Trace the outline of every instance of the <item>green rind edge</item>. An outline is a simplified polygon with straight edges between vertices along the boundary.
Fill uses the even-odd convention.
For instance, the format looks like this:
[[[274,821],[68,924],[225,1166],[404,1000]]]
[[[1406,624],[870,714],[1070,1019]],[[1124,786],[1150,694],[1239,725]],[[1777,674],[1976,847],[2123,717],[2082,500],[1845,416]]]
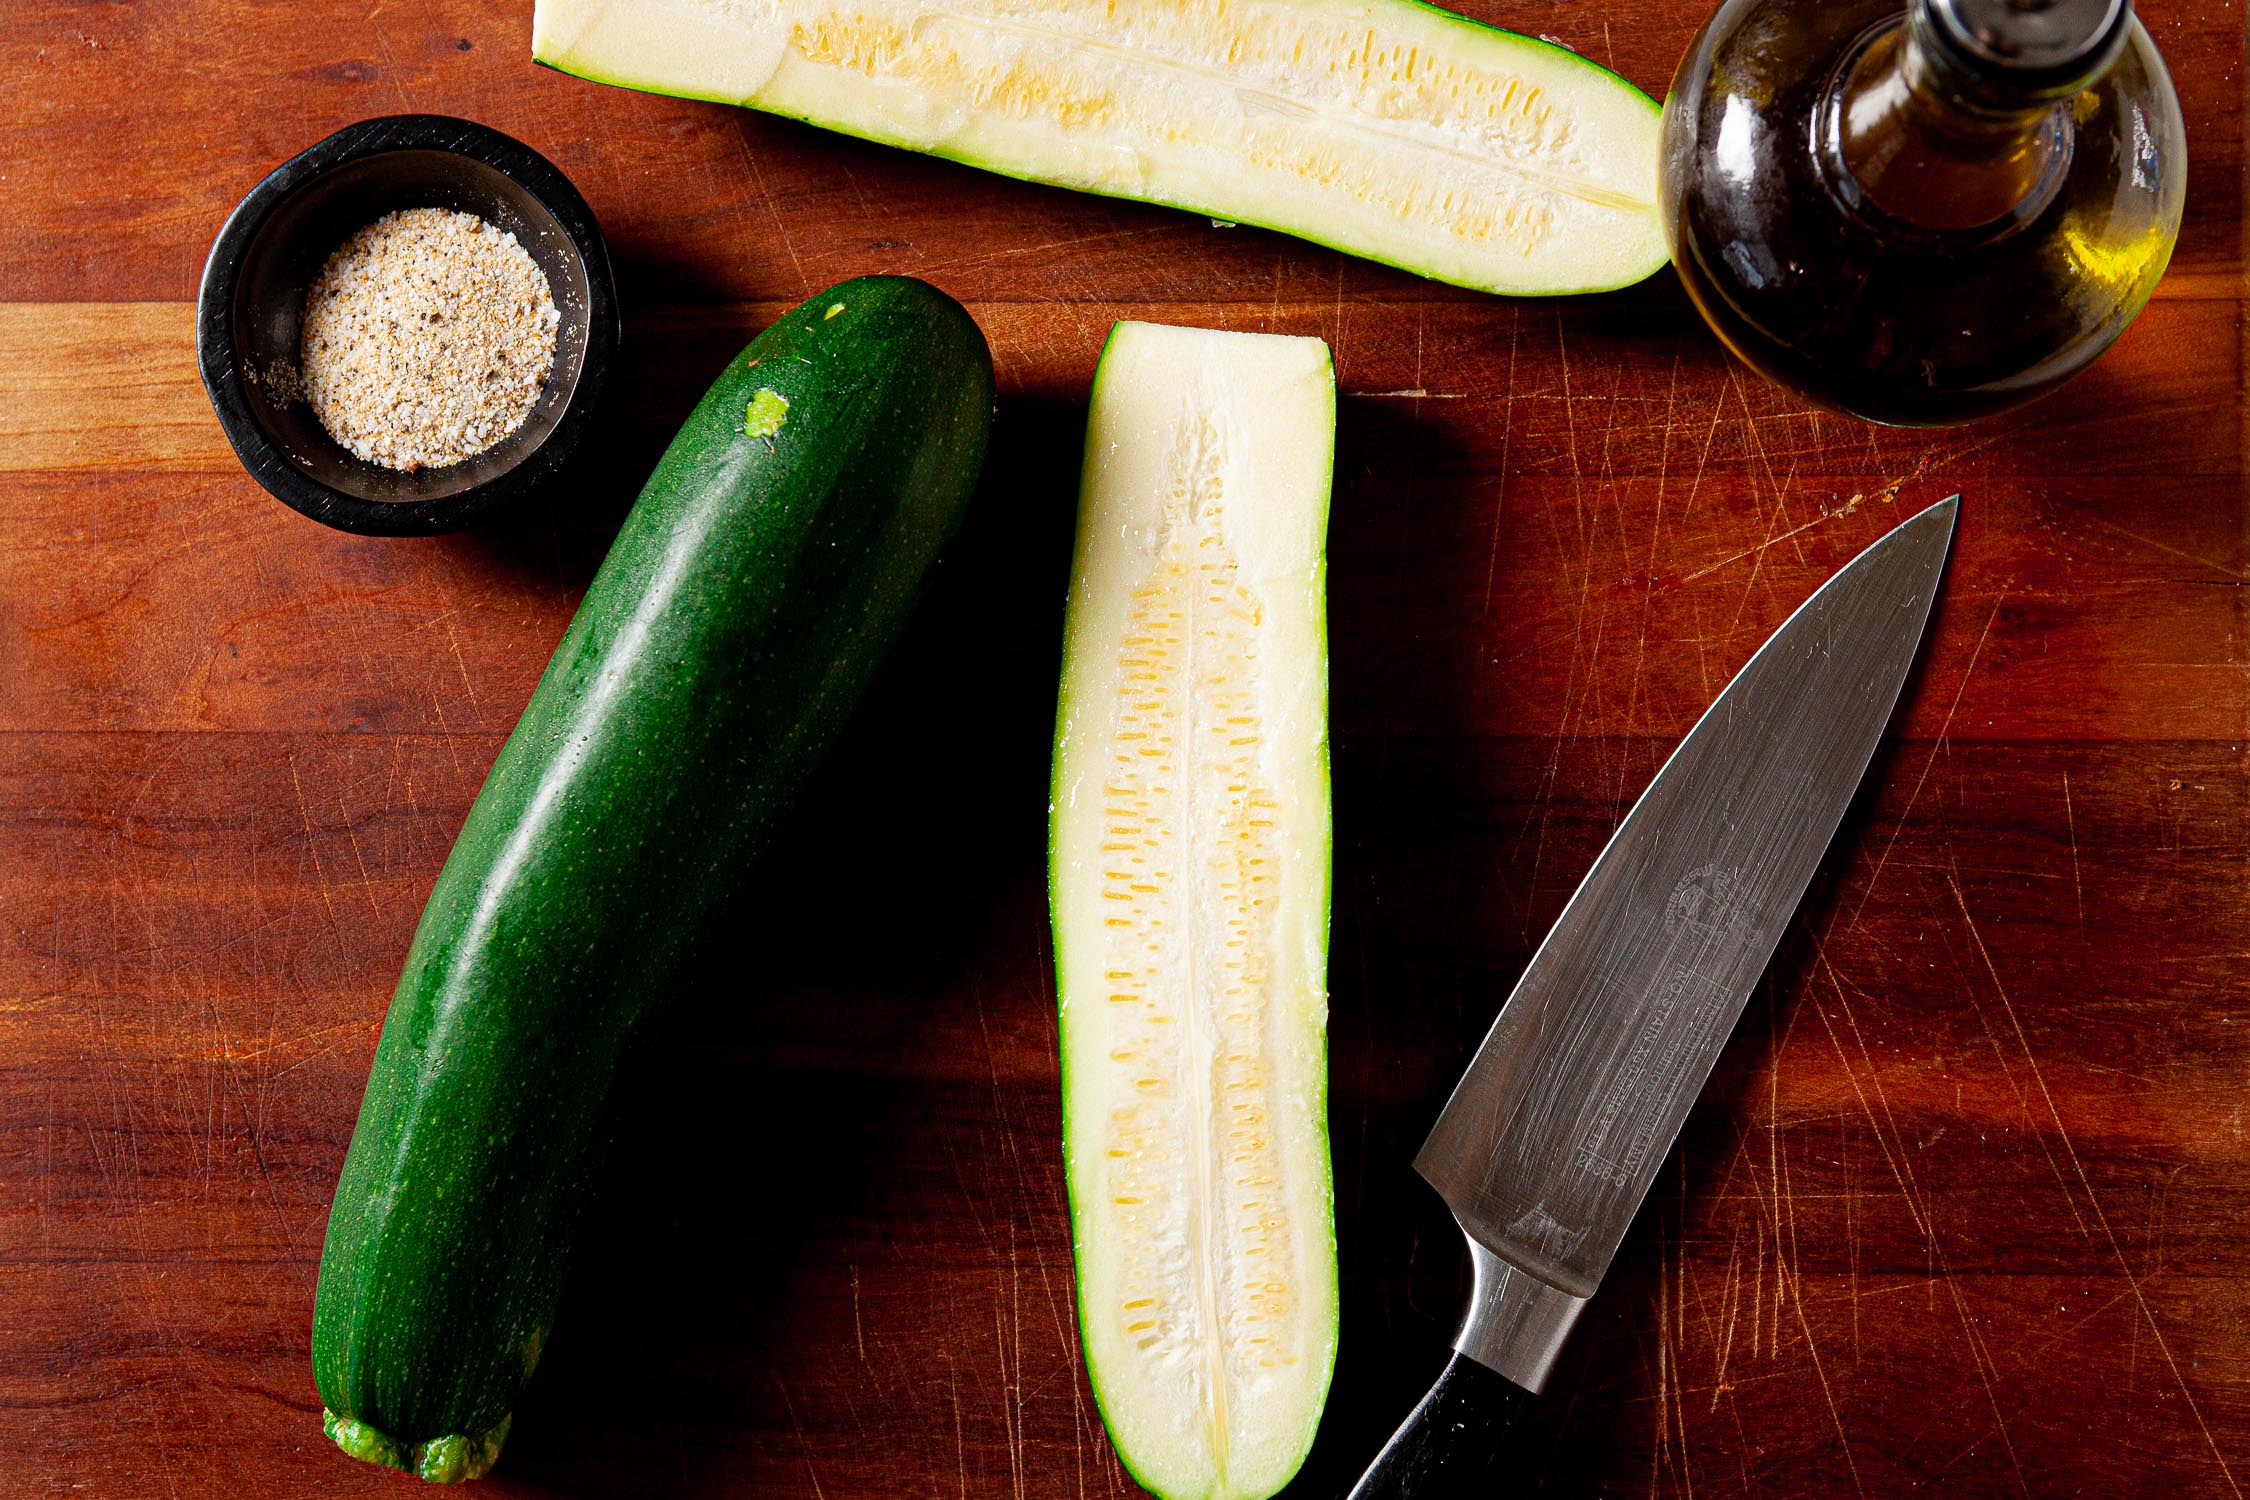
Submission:
[[[512,1413],[481,1432],[447,1435],[416,1444],[403,1444],[362,1421],[341,1416],[323,1407],[323,1431],[340,1450],[352,1458],[404,1472],[430,1483],[446,1484],[472,1481],[486,1476],[499,1457],[512,1423]]]
[[[1246,225],[1444,284],[1495,295],[1536,298],[1589,295],[1620,290],[1641,284],[1671,262],[1664,252],[1636,274],[1616,280],[1569,287],[1519,287],[1449,279],[1377,253],[1338,244],[1315,233],[1276,226],[1231,210],[1216,209],[1156,194],[1138,195],[1067,183],[1011,169],[935,145],[926,145],[782,110],[719,93],[653,85],[603,76],[539,54],[534,48],[533,60],[537,65],[598,84],[752,110],[846,136],[955,163],[1019,181],[1118,200],[1168,208],[1234,225]],[[1493,33],[1529,48],[1554,53],[1614,84],[1619,90],[1641,101],[1651,115],[1661,115],[1661,104],[1623,76],[1565,46],[1475,20],[1422,0],[1391,0],[1476,31]]]
[[[1070,1069],[1061,1052],[1065,1020],[1064,925],[1060,919],[1056,830],[1063,788],[1061,778],[1071,698],[1069,619],[1078,576],[1077,561],[1085,542],[1086,508],[1084,503],[1085,469],[1082,457],[1063,625],[1063,655],[1050,766],[1046,893],[1055,982],[1059,1122],[1064,1161],[1064,1186],[1069,1215],[1073,1267],[1074,1309],[1080,1330],[1087,1325],[1084,1216],[1070,1168],[1070,1122],[1074,1116]],[[1151,1494],[1157,1493],[1151,1480],[1137,1469],[1119,1435],[1102,1380],[1090,1358],[1080,1359],[1111,1449],[1133,1480]],[[1088,436],[1110,352],[1122,323],[1113,323],[1103,342],[1089,394]]]
[[[1063,1020],[1063,926],[1058,916],[1055,811],[1060,805],[1063,747],[1070,706],[1066,607],[1065,660],[1050,767],[1047,888],[1050,936],[1055,972],[1059,1110],[1065,1145],[1065,1189],[1070,1219],[1075,1306],[1081,1328],[1086,1324],[1083,1215],[1068,1167],[1068,1123],[1073,1115],[1069,1070],[1060,1063],[1059,1045]],[[1320,1028],[1316,1128],[1328,1161],[1322,1206],[1329,1240],[1329,1353],[1318,1406],[1323,1414],[1333,1378],[1341,1330],[1340,1259],[1335,1248],[1333,1149],[1329,1110],[1328,1026]],[[1324,924],[1321,952],[1324,990],[1332,935],[1334,846],[1331,735],[1325,715],[1319,759],[1330,810],[1330,828],[1322,864]],[[1196,1500],[1192,1497],[1167,1496],[1136,1466],[1113,1421],[1102,1376],[1089,1358],[1084,1362],[1096,1407],[1113,1452],[1133,1480],[1160,1500]],[[1333,453],[1322,503],[1321,547],[1317,556],[1323,603],[1318,622],[1323,702],[1328,702],[1329,662],[1326,593],[1328,521],[1333,510]],[[1089,397],[1089,413],[1097,399],[1120,321],[1105,335]],[[1314,1420],[1290,1469],[1290,1479],[1300,1470],[1318,1436],[1319,1420]],[[1332,349],[1328,349],[1331,440],[1333,446],[1337,400]],[[1072,580],[1085,523],[1085,508],[1081,499],[1073,533]]]

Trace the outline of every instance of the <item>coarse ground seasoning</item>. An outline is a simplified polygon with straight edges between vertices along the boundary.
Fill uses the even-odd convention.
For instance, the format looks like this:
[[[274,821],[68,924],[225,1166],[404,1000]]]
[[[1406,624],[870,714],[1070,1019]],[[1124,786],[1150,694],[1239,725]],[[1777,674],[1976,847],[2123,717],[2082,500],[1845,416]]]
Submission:
[[[359,230],[330,256],[308,291],[301,331],[300,358],[304,395],[327,432],[357,458],[408,472],[456,464],[489,449],[518,428],[532,409],[552,369],[560,320],[546,275],[512,233],[499,231],[472,213],[419,207],[387,214]]]

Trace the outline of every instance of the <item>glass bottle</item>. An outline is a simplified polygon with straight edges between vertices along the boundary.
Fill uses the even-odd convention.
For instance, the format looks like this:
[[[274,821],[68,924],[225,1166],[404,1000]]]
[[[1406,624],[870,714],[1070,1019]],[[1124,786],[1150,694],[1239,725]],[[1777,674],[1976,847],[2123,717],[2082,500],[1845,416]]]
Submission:
[[[2175,243],[2184,196],[2184,132],[2176,93],[2155,46],[2125,0],[1905,0],[1726,0],[1699,33],[1676,75],[1664,109],[1662,203],[1676,266],[1696,305],[1731,350],[1758,371],[1824,405],[1883,423],[1932,426],[1975,419],[2035,398],[2084,368],[2121,333],[2150,297]]]

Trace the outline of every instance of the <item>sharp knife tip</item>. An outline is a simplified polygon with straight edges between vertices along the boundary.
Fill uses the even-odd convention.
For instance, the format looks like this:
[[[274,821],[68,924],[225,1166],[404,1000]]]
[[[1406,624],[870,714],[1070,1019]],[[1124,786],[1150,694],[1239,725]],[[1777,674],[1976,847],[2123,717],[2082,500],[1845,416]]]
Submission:
[[[1903,521],[1889,534],[1870,547],[1863,557],[1885,548],[1886,544],[1923,554],[1933,553],[1941,570],[1949,556],[1956,537],[1961,496],[1955,494],[1932,504]]]

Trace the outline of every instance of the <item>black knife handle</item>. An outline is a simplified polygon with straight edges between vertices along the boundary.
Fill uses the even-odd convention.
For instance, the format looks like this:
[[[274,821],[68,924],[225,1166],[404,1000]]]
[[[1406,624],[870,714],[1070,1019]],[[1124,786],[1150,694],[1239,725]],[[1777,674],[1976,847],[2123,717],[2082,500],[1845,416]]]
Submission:
[[[1531,1399],[1531,1394],[1504,1377],[1456,1351],[1434,1385],[1393,1436],[1351,1492],[1347,1500],[1492,1500],[1494,1471],[1504,1437]]]

